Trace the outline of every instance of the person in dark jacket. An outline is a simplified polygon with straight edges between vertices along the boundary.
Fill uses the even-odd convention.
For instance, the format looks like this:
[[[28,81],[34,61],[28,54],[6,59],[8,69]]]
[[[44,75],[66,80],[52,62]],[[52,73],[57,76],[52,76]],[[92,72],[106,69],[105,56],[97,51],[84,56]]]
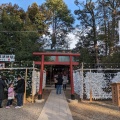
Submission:
[[[63,75],[59,74],[57,79],[56,88],[56,94],[61,94],[61,91],[63,80],[62,76]]]
[[[2,108],[2,102],[4,98],[4,89],[6,86],[4,79],[5,81],[5,77],[2,76],[0,79],[0,108]]]
[[[16,98],[17,96],[17,106],[14,108],[21,108],[23,105],[23,98],[25,90],[25,80],[20,77],[22,76],[18,75],[17,77],[18,81],[17,80],[17,85],[14,90],[15,90],[15,91],[17,95]]]

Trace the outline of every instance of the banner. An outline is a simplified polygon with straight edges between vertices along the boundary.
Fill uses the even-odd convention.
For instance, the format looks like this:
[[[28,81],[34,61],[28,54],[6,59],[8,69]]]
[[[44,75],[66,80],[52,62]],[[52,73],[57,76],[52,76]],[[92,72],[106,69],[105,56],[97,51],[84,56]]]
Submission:
[[[15,61],[15,55],[5,54],[0,54],[0,61],[7,61],[5,62],[9,61],[11,62]]]

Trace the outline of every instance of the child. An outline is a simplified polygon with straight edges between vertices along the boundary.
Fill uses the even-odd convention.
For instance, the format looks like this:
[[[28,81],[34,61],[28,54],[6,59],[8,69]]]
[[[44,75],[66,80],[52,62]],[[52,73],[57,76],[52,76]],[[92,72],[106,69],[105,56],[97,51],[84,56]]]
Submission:
[[[12,104],[14,97],[14,91],[13,84],[11,83],[9,84],[8,93],[8,100],[6,108],[10,108],[10,107]]]

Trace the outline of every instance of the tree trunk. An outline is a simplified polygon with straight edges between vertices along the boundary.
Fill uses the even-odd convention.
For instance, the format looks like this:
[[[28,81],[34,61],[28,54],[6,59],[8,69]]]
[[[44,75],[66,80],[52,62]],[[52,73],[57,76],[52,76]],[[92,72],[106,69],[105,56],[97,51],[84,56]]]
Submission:
[[[95,54],[95,63],[98,64],[99,63],[98,54],[98,48],[96,36],[96,28],[95,19],[94,12],[93,10],[91,14],[92,14],[93,27],[94,40],[94,44]]]

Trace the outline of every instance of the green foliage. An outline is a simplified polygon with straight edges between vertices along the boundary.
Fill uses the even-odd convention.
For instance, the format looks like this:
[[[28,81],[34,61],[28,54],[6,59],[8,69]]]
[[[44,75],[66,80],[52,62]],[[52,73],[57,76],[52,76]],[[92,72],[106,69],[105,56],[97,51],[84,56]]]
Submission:
[[[55,49],[55,46],[59,47],[60,45],[62,48],[65,43],[65,38],[66,37],[68,32],[67,28],[72,26],[74,19],[67,6],[63,1],[64,0],[46,0],[46,2],[40,6],[35,3],[29,6],[26,12],[16,4],[12,5],[11,3],[7,4],[4,4],[0,5],[0,44],[0,54],[15,54],[15,57],[16,61],[26,61],[33,60],[33,55],[31,54],[35,51],[43,51],[44,43],[45,45],[48,41],[48,45],[52,40],[52,45]],[[41,39],[43,34],[48,35],[51,39],[51,41],[49,39],[46,43],[46,41]],[[53,27],[53,33],[52,36],[48,30],[52,25]],[[37,59],[37,58],[38,57],[34,58]]]
[[[2,15],[0,27],[0,43],[3,43],[1,44],[0,45],[0,53],[3,54],[15,54],[15,59],[19,61],[24,60],[32,60],[33,58],[32,53],[35,51],[39,51],[40,46],[41,48],[41,43],[38,42],[39,36],[40,36],[38,32],[37,31],[37,27],[31,22],[29,16],[28,18],[28,13],[25,13],[24,10],[23,10],[16,5],[7,4],[3,5],[2,14]]]
[[[51,49],[57,49],[63,47],[64,47],[65,43],[66,43],[65,39],[68,33],[69,30],[70,32],[70,29],[68,28],[72,27],[73,22],[74,24],[74,19],[70,11],[67,6],[64,2],[63,0],[46,0],[46,3],[43,5],[47,6],[45,7],[51,11],[51,23],[53,32],[52,35],[48,36],[51,38],[52,45],[51,43]]]
[[[35,17],[39,12],[39,8],[37,4],[35,3],[32,4],[32,5],[28,7],[28,15],[32,23],[35,23]]]
[[[72,51],[76,53],[77,52],[78,52],[80,53],[80,57],[76,59],[78,59],[77,62],[79,60],[80,63],[84,62],[85,63],[95,63],[94,58],[88,50],[87,48],[78,48],[80,49],[75,49]]]
[[[34,24],[40,35],[45,34],[45,33],[48,29],[50,23],[49,20],[51,16],[51,14],[50,10],[46,9],[47,8],[43,5],[39,6],[35,3],[32,4],[32,5],[28,7],[28,12],[27,10],[28,16],[29,17],[32,24]]]
[[[120,52],[117,52],[115,53],[111,56],[103,57],[102,62],[105,63],[117,63],[115,64],[120,63]]]
[[[86,52],[84,55],[88,61],[89,62],[93,61],[98,64],[101,63],[107,63],[105,62],[111,63],[109,62],[116,63],[116,62],[119,63],[120,61],[119,52],[120,46],[117,45],[119,40],[119,36],[116,28],[118,28],[119,14],[120,16],[119,7],[119,0],[99,0],[95,2],[91,0],[84,2],[79,1],[81,0],[75,0],[75,3],[78,8],[78,9],[74,11],[75,15],[77,15],[77,19],[80,21],[80,25],[77,25],[79,29],[80,32],[78,32],[77,37],[79,37],[78,43],[76,44],[76,48],[77,52],[83,49],[86,49],[91,57],[88,58]],[[83,62],[86,62],[84,58]]]

